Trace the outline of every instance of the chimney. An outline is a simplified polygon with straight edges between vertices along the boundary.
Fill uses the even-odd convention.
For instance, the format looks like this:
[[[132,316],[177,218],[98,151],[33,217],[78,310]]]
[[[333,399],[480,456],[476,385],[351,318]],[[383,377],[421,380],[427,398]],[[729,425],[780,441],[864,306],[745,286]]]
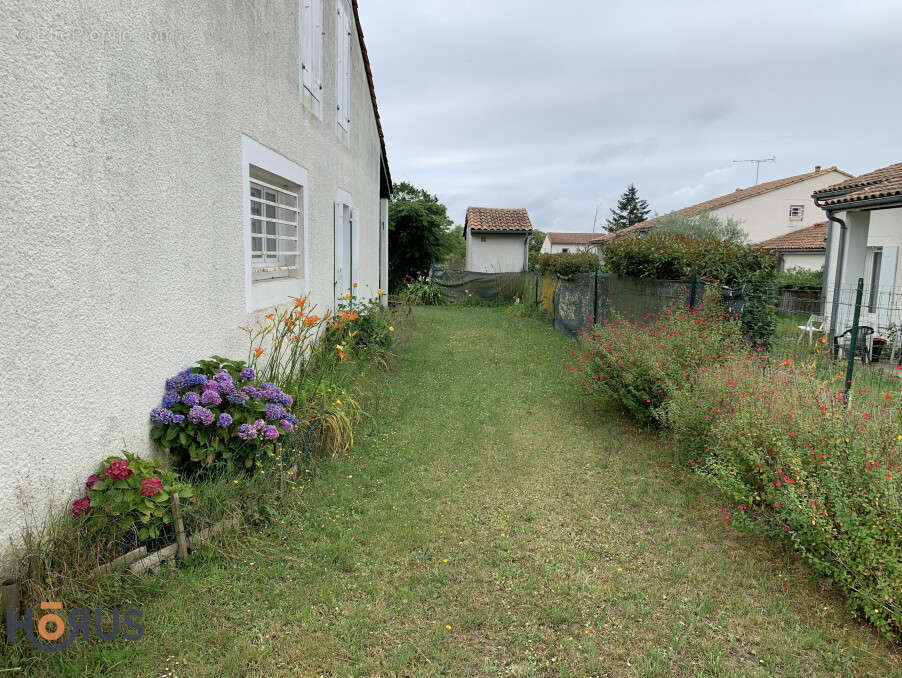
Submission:
[[[821,170],[821,166],[820,165],[816,165],[814,169],[815,172],[819,172]]]

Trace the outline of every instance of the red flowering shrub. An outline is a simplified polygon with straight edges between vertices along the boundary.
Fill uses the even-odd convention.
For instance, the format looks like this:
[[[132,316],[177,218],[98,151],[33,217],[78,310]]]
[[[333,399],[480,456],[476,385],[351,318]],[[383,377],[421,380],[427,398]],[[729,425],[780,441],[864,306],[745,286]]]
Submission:
[[[640,323],[615,315],[610,321],[590,329],[580,338],[582,384],[588,393],[605,398],[613,398],[625,410],[643,424],[654,420],[656,410],[670,398],[673,392],[689,385],[699,371],[715,368],[723,358],[744,346],[739,325],[730,319],[720,304],[711,299],[694,309],[682,308],[669,309]]]
[[[116,524],[123,530],[135,529],[140,540],[154,539],[159,536],[161,528],[172,521],[169,497],[174,492],[178,492],[183,499],[193,496],[190,484],[178,481],[174,473],[160,468],[153,463],[125,452],[125,457],[113,457],[106,460],[102,473],[91,474],[85,484],[89,495],[74,501],[71,510],[73,516],[109,521]],[[103,528],[108,528],[108,523],[102,523]]]
[[[738,356],[698,376],[692,389],[677,391],[662,410],[662,420],[672,428],[691,458],[689,463],[742,509],[731,513],[733,524],[759,531],[764,530],[787,539],[815,570],[839,583],[854,608],[887,635],[902,635],[902,503],[900,499],[900,412],[889,397],[883,407],[849,409],[841,393],[791,364],[766,365],[766,358]]]

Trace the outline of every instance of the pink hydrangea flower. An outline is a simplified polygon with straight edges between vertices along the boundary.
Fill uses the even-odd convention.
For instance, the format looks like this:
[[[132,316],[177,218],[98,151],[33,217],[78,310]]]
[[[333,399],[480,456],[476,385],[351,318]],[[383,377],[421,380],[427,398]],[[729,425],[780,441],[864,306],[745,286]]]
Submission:
[[[154,496],[163,490],[162,480],[157,477],[148,478],[142,479],[139,494],[146,497],[150,497]]]
[[[116,480],[129,478],[132,474],[131,470],[128,466],[129,462],[126,460],[116,460],[118,461],[111,462],[109,466],[105,469],[104,474],[108,477]]]
[[[87,489],[92,489],[95,483],[101,480],[101,477],[96,474],[91,474],[85,484]]]
[[[80,516],[89,513],[92,509],[90,500],[87,496],[74,501],[71,510],[72,516]]]

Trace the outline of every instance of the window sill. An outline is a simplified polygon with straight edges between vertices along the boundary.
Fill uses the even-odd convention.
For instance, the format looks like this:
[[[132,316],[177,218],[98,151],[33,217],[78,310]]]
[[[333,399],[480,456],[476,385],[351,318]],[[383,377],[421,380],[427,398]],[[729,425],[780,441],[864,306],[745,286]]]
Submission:
[[[304,296],[304,279],[295,277],[283,277],[271,279],[254,281],[251,286],[248,312],[254,312],[259,311],[288,302],[291,297]]]

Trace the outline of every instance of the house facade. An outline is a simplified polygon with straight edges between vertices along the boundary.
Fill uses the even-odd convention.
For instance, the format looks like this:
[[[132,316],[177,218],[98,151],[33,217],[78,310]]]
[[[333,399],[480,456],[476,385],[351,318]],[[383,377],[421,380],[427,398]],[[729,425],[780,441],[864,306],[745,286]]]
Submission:
[[[810,227],[825,220],[824,211],[816,205],[811,196],[813,192],[849,178],[851,175],[834,167],[823,168],[816,166],[814,171],[759,184],[680,209],[675,213],[693,217],[704,211],[723,219],[733,218],[740,221],[749,238],[749,243],[758,243]],[[626,234],[653,230],[661,216],[598,238],[596,242],[602,243],[614,237]]]
[[[851,325],[858,278],[864,281],[862,312],[873,314],[877,333],[886,336],[890,327],[902,325],[902,280],[899,251],[902,246],[902,163],[898,163],[837,183],[815,192],[812,197],[828,216],[825,271],[823,293],[831,336],[841,333]]]
[[[532,226],[526,209],[512,209],[468,207],[465,220],[464,233],[466,244],[466,271],[487,273],[518,272],[528,270],[528,247]]]
[[[0,426],[0,541],[15,536],[27,512],[39,516],[50,504],[62,505],[103,458],[124,449],[150,456],[148,412],[159,404],[165,378],[211,354],[246,358],[249,343],[240,328],[292,296],[305,296],[322,310],[351,288],[366,298],[387,287],[387,202],[391,183],[371,73],[355,0],[276,0],[264,3],[132,3],[127,11],[111,0],[71,3],[48,12],[44,2],[5,3],[0,86],[3,240],[3,323],[0,329],[4,391],[10,394]]]
[[[541,253],[572,253],[589,251],[594,248],[593,241],[600,236],[596,233],[575,233],[547,232],[540,250]]]
[[[822,222],[812,226],[802,229],[758,243],[758,247],[770,251],[776,255],[780,270],[799,269],[818,271],[824,267],[826,248],[826,239],[828,222]]]

